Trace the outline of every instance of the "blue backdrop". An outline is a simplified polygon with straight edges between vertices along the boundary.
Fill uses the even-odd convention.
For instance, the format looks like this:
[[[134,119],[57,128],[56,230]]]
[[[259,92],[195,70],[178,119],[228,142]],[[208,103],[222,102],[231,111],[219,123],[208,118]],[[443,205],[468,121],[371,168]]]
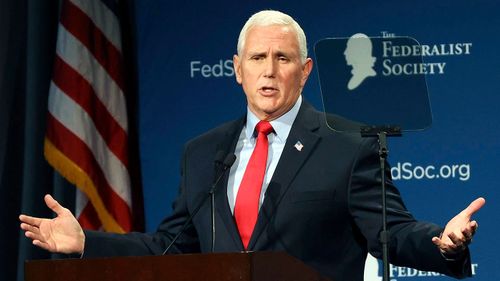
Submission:
[[[245,110],[244,94],[235,80],[231,62],[240,28],[251,14],[262,9],[277,9],[290,14],[300,23],[307,35],[310,56],[315,60],[312,47],[318,40],[328,37],[348,37],[359,32],[372,36],[411,36],[430,49],[423,61],[437,65],[435,71],[427,77],[433,116],[433,127],[423,132],[406,134],[401,138],[390,140],[390,159],[393,175],[409,208],[418,219],[444,224],[473,199],[479,196],[486,196],[487,204],[476,217],[480,224],[479,231],[471,245],[476,280],[500,280],[499,262],[496,253],[500,243],[496,236],[500,229],[497,217],[499,213],[499,186],[497,178],[500,165],[500,124],[498,114],[500,99],[500,57],[498,50],[500,43],[500,2],[495,0],[389,1],[362,0],[353,2],[336,0],[288,1],[170,1],[136,1],[138,29],[140,100],[140,137],[147,230],[152,232],[164,216],[170,213],[170,205],[177,192],[180,155],[183,144],[189,139],[225,121],[239,117]],[[447,280],[450,278],[393,266],[391,273],[393,280]],[[318,107],[322,108],[317,71],[311,76],[304,90],[304,97]],[[369,272],[366,281],[378,280],[378,273]],[[446,52],[447,47],[456,50],[459,45],[463,52]],[[376,263],[369,266],[369,271],[377,271]]]

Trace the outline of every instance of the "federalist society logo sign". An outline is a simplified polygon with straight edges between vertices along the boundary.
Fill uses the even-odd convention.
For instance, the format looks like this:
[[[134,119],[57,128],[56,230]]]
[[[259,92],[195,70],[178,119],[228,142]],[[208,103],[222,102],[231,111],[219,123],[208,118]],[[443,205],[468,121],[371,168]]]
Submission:
[[[472,42],[462,42],[427,44],[421,44],[416,40],[410,37],[401,37],[383,30],[381,37],[370,37],[362,33],[357,33],[347,38],[332,38],[320,40],[315,47],[319,68],[328,68],[335,69],[335,80],[342,79],[344,69],[349,69],[349,75],[344,86],[347,90],[353,91],[371,79],[379,79],[404,76],[443,75],[448,69],[448,61],[450,57],[466,56],[471,54],[473,46]]]
[[[423,45],[413,38],[394,35],[384,31],[381,37],[370,37],[362,33],[357,33],[349,37],[339,38],[328,38],[318,41],[314,47],[321,90],[325,111],[365,124],[377,126],[396,125],[404,130],[420,130],[429,127],[432,122],[426,79],[427,75],[443,75],[448,69],[448,57],[470,55],[472,51],[472,43],[450,43]]]
[[[417,58],[443,57],[469,55],[471,55],[472,43],[454,43],[425,45],[421,45],[415,40],[409,38],[405,39],[398,38],[393,34],[384,31],[381,38],[374,39],[379,44],[380,56],[379,60],[372,54],[373,50],[373,40],[363,33],[358,33],[353,35],[347,40],[344,54],[347,65],[352,67],[351,76],[347,84],[347,89],[352,90],[356,89],[365,79],[376,76],[377,72],[374,67],[377,60],[381,62],[380,74],[384,76],[415,75],[425,75],[444,74],[446,69],[447,61],[426,62]]]
[[[438,74],[444,74],[446,70],[447,64],[445,57],[471,55],[472,43],[468,42],[446,43],[433,44],[427,45],[423,44],[421,45],[416,42],[414,44],[394,45],[392,40],[389,39],[395,38],[395,35],[384,31],[382,34],[382,75],[386,76],[395,75],[422,75],[427,74],[431,75]],[[407,58],[410,57],[423,57],[425,62],[428,57],[430,62],[413,63],[401,64],[393,63],[394,58]],[[439,57],[440,61],[430,61],[432,57]]]

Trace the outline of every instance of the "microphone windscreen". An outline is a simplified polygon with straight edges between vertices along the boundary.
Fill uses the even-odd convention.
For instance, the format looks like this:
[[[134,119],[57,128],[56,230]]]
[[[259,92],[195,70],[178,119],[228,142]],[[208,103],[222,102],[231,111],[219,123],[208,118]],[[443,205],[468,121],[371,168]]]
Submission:
[[[232,166],[236,159],[236,156],[233,154],[228,154],[224,160],[223,164],[224,164],[225,167],[229,167],[228,168]]]

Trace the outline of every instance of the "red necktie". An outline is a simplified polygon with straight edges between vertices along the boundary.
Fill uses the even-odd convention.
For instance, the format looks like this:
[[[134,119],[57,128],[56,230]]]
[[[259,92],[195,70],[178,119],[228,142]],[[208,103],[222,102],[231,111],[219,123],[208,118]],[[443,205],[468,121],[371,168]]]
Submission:
[[[273,131],[273,129],[270,123],[266,121],[260,121],[255,128],[258,134],[255,147],[247,166],[238,191],[234,209],[234,214],[238,229],[245,249],[247,249],[250,238],[257,220],[259,205],[259,200],[264,177],[267,163],[268,149],[268,142],[267,135]]]

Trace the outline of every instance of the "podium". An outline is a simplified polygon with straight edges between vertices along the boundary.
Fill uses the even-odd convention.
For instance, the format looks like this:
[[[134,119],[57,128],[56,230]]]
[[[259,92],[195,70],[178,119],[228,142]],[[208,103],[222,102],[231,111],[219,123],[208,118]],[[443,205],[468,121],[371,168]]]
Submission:
[[[242,281],[329,281],[317,272],[300,261],[282,252],[250,252],[247,253],[184,254],[180,255],[129,257],[98,258],[86,259],[38,260],[25,262],[25,281],[110,281],[114,280],[127,281],[231,281],[237,280]]]

